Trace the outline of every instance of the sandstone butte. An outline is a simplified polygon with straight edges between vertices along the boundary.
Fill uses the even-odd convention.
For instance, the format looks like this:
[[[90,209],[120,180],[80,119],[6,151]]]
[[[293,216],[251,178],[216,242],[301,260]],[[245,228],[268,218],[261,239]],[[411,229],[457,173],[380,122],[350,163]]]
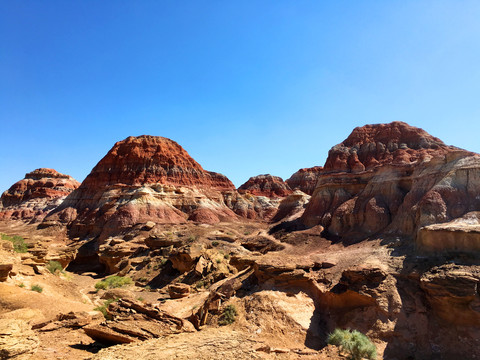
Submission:
[[[261,175],[250,177],[248,181],[241,185],[237,190],[241,193],[249,193],[256,196],[275,197],[284,197],[290,195],[292,191],[287,183],[284,182],[282,178],[277,176],[273,176],[269,174],[264,174],[266,175]]]
[[[290,178],[285,181],[292,190],[299,190],[309,195],[312,195],[317,183],[319,175],[323,172],[323,166],[315,166],[310,168],[303,168],[294,173]]]
[[[6,191],[2,195],[0,199],[0,219],[17,219],[39,221],[50,211],[56,207],[73,191],[81,184],[70,176],[62,174],[53,169],[39,168],[25,175],[25,178],[17,182]]]
[[[440,140],[419,129],[402,122],[394,122],[389,124],[368,125],[356,128],[346,140],[331,149],[311,199],[302,217],[303,224],[307,226],[321,225],[332,235],[352,240],[357,240],[382,234],[415,238],[419,228],[432,224],[446,222],[460,217],[466,213],[480,208],[480,155],[451,146],[447,146]]]
[[[57,208],[46,217],[42,225],[46,226],[57,223],[69,224],[71,232],[81,236],[102,234],[106,236],[142,222],[153,221],[157,223],[183,223],[189,220],[207,223],[215,223],[223,219],[233,219],[237,217],[223,202],[222,191],[234,191],[235,187],[230,180],[221,174],[204,170],[180,145],[169,139],[163,137],[145,136],[131,137],[117,143],[92,170],[79,187]]]

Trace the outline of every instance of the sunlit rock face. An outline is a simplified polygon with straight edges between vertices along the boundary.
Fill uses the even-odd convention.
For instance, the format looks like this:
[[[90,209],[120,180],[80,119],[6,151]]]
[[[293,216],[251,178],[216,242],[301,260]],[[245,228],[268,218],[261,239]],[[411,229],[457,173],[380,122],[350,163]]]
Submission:
[[[299,190],[309,195],[312,195],[318,181],[319,176],[323,170],[323,166],[316,166],[309,168],[304,168],[300,169],[291,176],[286,182],[292,190]]]
[[[265,175],[260,175],[252,177],[245,183],[240,186],[237,190],[242,194],[249,193],[256,196],[277,197],[283,197],[287,196],[293,192],[288,185],[288,184],[284,182],[282,178],[268,174]]]
[[[53,225],[57,223],[68,224],[73,236],[97,236],[106,237],[136,224],[151,221],[158,223],[182,223],[190,220],[206,223],[215,223],[225,219],[235,219],[236,215],[224,203],[222,192],[235,190],[234,185],[223,175],[205,170],[178,144],[170,139],[154,136],[129,137],[117,143],[93,169],[77,190],[70,195],[66,200],[45,219],[43,226]]]
[[[53,169],[39,168],[25,175],[25,178],[17,182],[6,191],[2,195],[0,199],[0,220],[6,220],[10,219],[17,220],[40,221],[46,216],[46,214],[60,204],[66,197],[81,184],[70,176],[62,174]]]
[[[315,190],[302,218],[302,222],[309,227],[320,224],[331,234],[352,239],[360,239],[380,233],[390,233],[415,237],[419,228],[430,224],[447,222],[468,212],[480,209],[480,156],[475,154],[446,144],[422,130],[401,122],[395,122],[387,124],[367,125],[355,129],[347,139],[331,149],[323,171],[320,175]]]

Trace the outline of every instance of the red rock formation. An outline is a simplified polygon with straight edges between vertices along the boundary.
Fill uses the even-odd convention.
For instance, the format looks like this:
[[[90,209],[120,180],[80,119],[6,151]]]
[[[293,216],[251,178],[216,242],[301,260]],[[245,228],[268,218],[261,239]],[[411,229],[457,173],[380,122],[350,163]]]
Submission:
[[[477,195],[480,191],[480,156],[448,145],[422,130],[397,121],[389,124],[368,125],[354,130],[345,141],[331,149],[324,168],[325,172],[320,175],[316,188],[302,218],[302,222],[309,227],[320,224],[326,228],[329,233],[351,239],[361,239],[375,234],[388,232],[415,238],[418,229],[423,226],[446,221],[459,217],[467,212],[480,209],[480,199]]]
[[[430,135],[422,129],[411,126],[403,122],[394,122],[386,124],[367,125],[355,128],[348,138],[343,142],[333,147],[329,152],[324,168],[325,172],[360,172],[372,169],[378,166],[391,164],[406,165],[429,157],[444,156],[447,152],[459,149],[454,147],[445,145],[441,140]]]
[[[283,197],[287,196],[293,192],[288,185],[284,182],[282,178],[267,174],[265,175],[260,175],[252,177],[245,183],[238,188],[238,191],[242,194],[249,193],[256,196],[277,197]]]
[[[291,176],[286,182],[293,191],[297,189],[309,195],[312,195],[317,183],[319,175],[323,172],[323,166],[315,166],[310,168],[304,168],[300,169]]]
[[[195,221],[217,222],[226,218],[235,218],[234,213],[224,205],[221,191],[234,190],[234,186],[224,175],[206,171],[177,143],[166,138],[153,136],[130,137],[117,143],[93,169],[77,190],[68,197],[62,205],[45,219],[44,226],[60,222],[70,224],[72,233],[78,235],[94,235],[103,234],[102,237],[119,232],[135,224],[150,221],[158,223],[183,223],[190,217]]]
[[[47,213],[60,204],[62,200],[81,184],[71,177],[60,173],[52,169],[41,168],[26,174],[24,179],[20,180],[3,193],[0,199],[0,219],[41,220]]]

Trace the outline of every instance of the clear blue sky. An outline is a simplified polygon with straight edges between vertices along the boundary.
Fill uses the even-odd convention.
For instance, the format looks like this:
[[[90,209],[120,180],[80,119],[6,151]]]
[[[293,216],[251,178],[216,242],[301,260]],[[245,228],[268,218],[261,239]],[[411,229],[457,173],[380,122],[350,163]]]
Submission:
[[[50,167],[82,181],[92,168],[117,141],[132,135],[150,134],[168,137],[180,143],[205,169],[224,173],[238,186],[253,175],[268,173],[287,178],[299,168],[324,164],[329,149],[346,138],[355,126],[399,120],[421,127],[450,144],[480,153],[480,1],[308,1],[296,0],[246,1],[106,1],[36,1],[8,0],[0,2],[0,124],[2,143],[0,162],[0,192],[5,190],[34,168]]]

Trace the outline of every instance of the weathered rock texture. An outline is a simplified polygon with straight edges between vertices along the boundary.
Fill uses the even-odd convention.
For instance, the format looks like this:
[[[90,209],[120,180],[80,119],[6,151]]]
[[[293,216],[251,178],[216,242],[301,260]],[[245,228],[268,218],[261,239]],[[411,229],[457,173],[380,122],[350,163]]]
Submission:
[[[320,176],[315,190],[302,218],[303,223],[308,226],[320,224],[331,234],[352,239],[362,239],[374,234],[385,233],[415,237],[417,230],[423,226],[445,222],[461,216],[467,212],[480,209],[480,156],[452,146],[447,146],[441,141],[422,130],[401,122],[395,122],[387,124],[369,125],[355,129],[345,141],[331,149],[322,174]]]
[[[238,190],[241,194],[248,193],[256,196],[277,197],[284,197],[292,193],[292,191],[288,185],[284,182],[282,178],[268,174],[264,175],[260,175],[252,177],[245,183],[240,186]]]
[[[293,191],[297,189],[309,195],[312,195],[315,189],[319,176],[323,170],[323,166],[317,166],[309,168],[303,168],[294,173],[290,178],[285,181]]]
[[[89,325],[83,328],[87,335],[94,339],[105,343],[114,344],[128,343],[141,340],[145,340],[183,332],[191,332],[195,331],[193,325],[187,321],[174,316],[165,312],[150,304],[146,304],[138,301],[121,299],[116,302],[112,303],[108,306],[107,313],[112,320],[105,321],[100,324],[95,324]]]
[[[480,212],[470,212],[461,217],[445,223],[434,224],[420,228],[416,241],[416,248],[418,252],[433,253],[459,253],[480,254]]]
[[[0,200],[0,220],[15,219],[40,221],[50,211],[60,204],[68,195],[80,185],[76,180],[69,176],[59,173],[53,169],[41,168],[26,174],[24,179],[20,180],[3,193]]]
[[[138,223],[146,223],[150,221],[157,223],[181,223],[190,220],[205,223],[215,223],[225,219],[235,219],[235,215],[224,203],[221,191],[235,190],[234,186],[224,175],[206,171],[177,143],[166,138],[153,136],[130,137],[117,143],[93,169],[77,190],[72,193],[62,204],[45,219],[44,226],[59,223],[68,223],[73,236],[100,235],[102,239]]]
[[[39,344],[38,338],[32,330],[30,325],[26,322],[22,320],[10,319],[0,319],[0,359],[5,359],[26,360],[30,359],[37,349]]]

